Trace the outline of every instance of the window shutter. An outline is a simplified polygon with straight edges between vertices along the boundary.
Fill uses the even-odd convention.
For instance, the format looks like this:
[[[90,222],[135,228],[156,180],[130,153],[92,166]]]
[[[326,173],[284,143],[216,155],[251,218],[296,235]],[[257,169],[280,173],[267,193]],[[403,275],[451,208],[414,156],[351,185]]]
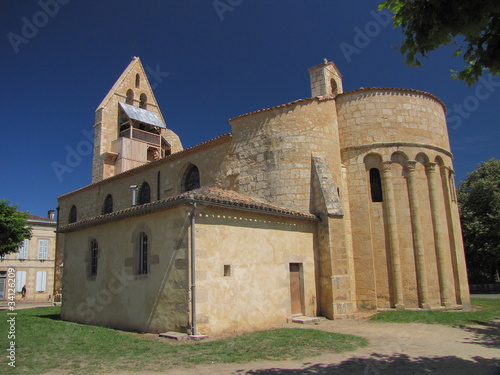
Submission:
[[[37,271],[36,276],[36,291],[39,292],[45,292],[46,290],[46,278],[47,272],[45,271]]]
[[[23,287],[26,283],[26,271],[16,271],[16,292],[21,292],[21,291]]]
[[[47,260],[48,252],[48,240],[39,240],[38,247],[38,259],[41,260]]]
[[[17,259],[27,259],[28,255],[29,240],[27,239],[26,238],[23,242],[23,243],[20,247],[19,246]]]

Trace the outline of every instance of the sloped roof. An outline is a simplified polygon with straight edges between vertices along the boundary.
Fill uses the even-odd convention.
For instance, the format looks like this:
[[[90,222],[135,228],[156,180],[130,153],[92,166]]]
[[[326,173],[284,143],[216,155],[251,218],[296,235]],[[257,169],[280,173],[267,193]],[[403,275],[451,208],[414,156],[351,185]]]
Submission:
[[[48,224],[55,224],[56,222],[56,220],[51,219],[44,217],[39,216],[27,213],[27,220],[30,221],[42,221],[47,223]]]
[[[318,220],[317,216],[313,214],[289,209],[264,202],[245,196],[235,192],[217,188],[202,187],[197,189],[142,205],[134,206],[104,215],[100,215],[62,226],[59,228],[59,232],[64,233],[87,227],[98,225],[102,223],[135,216],[139,216],[163,210],[174,205],[189,202],[201,202],[210,205],[236,209],[247,210],[273,215],[293,217],[308,220]]]
[[[130,119],[136,120],[153,126],[160,127],[166,129],[166,127],[154,112],[121,102],[119,102],[119,105]]]

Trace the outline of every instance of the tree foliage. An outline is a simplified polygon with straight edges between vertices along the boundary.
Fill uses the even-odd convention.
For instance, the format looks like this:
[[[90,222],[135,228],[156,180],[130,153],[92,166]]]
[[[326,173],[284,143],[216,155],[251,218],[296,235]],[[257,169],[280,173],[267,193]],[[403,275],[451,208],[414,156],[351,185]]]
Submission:
[[[500,160],[492,158],[488,161],[484,162],[475,170],[467,176],[466,180],[461,183],[458,189],[458,197],[468,272],[470,284],[494,282],[496,273],[500,271]]]
[[[393,13],[393,27],[401,26],[405,37],[399,51],[406,56],[406,63],[410,66],[421,66],[421,57],[426,57],[428,53],[435,50],[441,46],[453,43],[456,47],[454,56],[462,55],[466,65],[463,70],[453,73],[453,77],[464,81],[470,86],[482,76],[484,70],[489,70],[492,75],[500,75],[500,1],[496,0],[387,0],[379,5],[379,10],[387,9]]]
[[[17,251],[19,246],[23,243],[23,240],[31,238],[31,227],[27,226],[27,214],[17,211],[17,207],[9,203],[11,202],[4,200],[0,200],[0,255],[8,254]]]

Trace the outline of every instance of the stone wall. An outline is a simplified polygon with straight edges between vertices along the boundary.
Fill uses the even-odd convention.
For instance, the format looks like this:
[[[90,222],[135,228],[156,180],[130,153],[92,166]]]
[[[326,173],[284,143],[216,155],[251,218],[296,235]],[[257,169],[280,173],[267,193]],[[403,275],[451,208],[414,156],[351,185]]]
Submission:
[[[181,186],[182,178],[187,168],[193,164],[199,168],[201,185],[212,187],[219,186],[220,181],[224,179],[224,171],[219,169],[226,157],[230,137],[226,137],[194,150],[189,149],[171,156],[162,159],[156,162],[152,162],[133,170],[123,173],[93,184],[63,196],[59,197],[60,215],[60,225],[68,224],[70,210],[73,205],[77,206],[78,221],[90,218],[101,214],[105,198],[110,193],[113,198],[113,211],[129,208],[132,204],[132,196],[131,185],[137,185],[139,189],[145,181],[149,184],[151,191],[151,202],[182,193]]]
[[[247,195],[275,204],[305,212],[310,211],[311,167],[311,159],[313,152],[324,156],[338,185],[341,178],[341,167],[335,104],[332,99],[309,99],[241,116],[230,120],[232,127],[233,141],[228,153],[226,170],[234,176],[235,182],[228,187]]]
[[[469,297],[465,285],[465,267],[461,239],[456,236],[458,219],[457,205],[454,196],[452,168],[452,156],[450,152],[442,103],[430,95],[412,90],[384,89],[364,89],[340,95],[337,99],[342,160],[346,166],[352,224],[352,232],[358,306],[363,309],[398,307],[445,307],[463,304],[467,305]],[[373,202],[371,196],[370,171],[374,167],[380,172],[383,192],[383,202]]]

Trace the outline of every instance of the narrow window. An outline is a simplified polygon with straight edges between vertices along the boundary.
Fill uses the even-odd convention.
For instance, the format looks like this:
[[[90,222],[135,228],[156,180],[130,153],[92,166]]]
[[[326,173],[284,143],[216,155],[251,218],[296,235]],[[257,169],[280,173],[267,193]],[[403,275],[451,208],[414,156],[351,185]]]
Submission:
[[[182,192],[185,192],[200,188],[200,177],[199,170],[195,165],[191,165],[187,170],[184,176],[182,184]]]
[[[70,210],[69,218],[68,222],[71,223],[73,223],[77,221],[77,209],[75,205],[73,205]]]
[[[160,192],[161,194],[160,187],[160,177],[161,179],[160,171],[158,171],[157,174],[157,200],[160,200]]]
[[[146,109],[147,105],[147,97],[143,92],[140,96],[140,103],[139,107],[143,109]]]
[[[22,245],[18,247],[17,259],[22,260],[26,260],[28,257],[28,253],[29,241],[28,239],[24,239]]]
[[[224,277],[228,277],[231,276],[231,265],[224,265]]]
[[[371,198],[372,202],[382,202],[383,200],[382,187],[381,182],[380,171],[376,168],[371,168],[369,172],[370,176],[370,182]]]
[[[45,292],[46,290],[46,285],[47,271],[37,271],[36,274],[36,291],[39,292]]]
[[[108,214],[113,212],[113,199],[111,194],[108,194],[105,199],[104,202],[102,210],[102,214]]]
[[[133,90],[129,89],[126,94],[126,104],[133,105],[134,98],[134,94]]]
[[[147,274],[147,256],[148,240],[147,236],[143,231],[139,236],[139,274]]]
[[[90,250],[91,254],[90,271],[90,275],[93,276],[97,275],[98,259],[98,244],[97,240],[93,239],[91,242]]]
[[[45,240],[39,240],[38,243],[38,260],[47,260],[48,254],[48,240],[44,239]]]
[[[149,184],[146,182],[144,182],[141,187],[139,193],[139,205],[140,205],[152,202],[151,201],[151,193]]]
[[[136,74],[135,81],[135,86],[136,88],[140,88],[140,75],[138,74]]]

